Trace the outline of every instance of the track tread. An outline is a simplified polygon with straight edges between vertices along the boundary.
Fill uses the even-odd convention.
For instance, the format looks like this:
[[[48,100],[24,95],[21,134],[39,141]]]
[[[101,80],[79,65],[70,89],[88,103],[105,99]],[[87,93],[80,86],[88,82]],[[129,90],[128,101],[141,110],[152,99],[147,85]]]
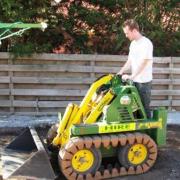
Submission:
[[[63,170],[71,166],[71,162],[68,160],[63,160],[59,162],[61,162],[60,166],[61,164],[61,169],[63,169]]]
[[[128,174],[131,175],[135,174],[135,168],[131,166],[128,168]]]
[[[66,152],[67,150],[68,152],[73,154],[77,152],[78,150],[77,145],[76,147],[72,140],[70,140],[70,142],[66,144],[65,148]]]
[[[91,137],[86,137],[84,138],[85,146],[87,149],[88,149],[92,147],[92,145],[93,141]]]
[[[150,165],[149,167],[145,162],[142,166],[143,170],[144,173],[148,171],[150,169]]]
[[[105,135],[103,136],[102,137],[102,143],[105,148],[107,148],[110,144],[111,140],[110,136]]]
[[[105,170],[104,170],[103,174],[103,178],[111,178],[112,176],[109,170],[107,169]]]
[[[70,167],[68,168],[66,168],[63,172],[66,177],[69,178],[73,171],[74,170]]]
[[[119,141],[121,146],[125,146],[127,142],[127,136],[124,134],[119,134],[118,137]]]
[[[128,173],[125,167],[121,167],[120,170],[120,176],[123,176],[128,174]]]
[[[83,149],[85,145],[84,140],[83,138],[74,137],[72,138],[71,139],[74,144],[79,150]]]
[[[99,148],[101,146],[101,142],[102,142],[101,136],[94,136],[92,137],[93,141],[93,145],[94,143],[95,148]]]
[[[63,148],[59,153],[60,158],[64,160],[69,160],[74,156],[72,154],[67,151]]]
[[[117,168],[113,168],[112,171],[112,177],[118,177],[120,174]]]
[[[142,134],[137,132],[138,133],[134,133],[136,142],[140,144],[141,142],[142,144],[143,138]]]
[[[116,135],[110,135],[111,143],[113,147],[117,147],[119,142],[118,136]]]
[[[70,180],[78,179],[77,178],[77,173],[75,172],[73,172],[69,177]]]
[[[125,134],[120,133],[122,134],[106,135],[97,135],[89,137],[84,137],[78,138],[76,137],[71,139],[71,141],[60,151],[59,156],[59,161],[61,168],[62,172],[63,172],[67,179],[78,180],[91,180],[106,179],[114,177],[129,175],[137,174],[141,174],[147,172],[154,164],[157,157],[157,146],[153,140],[148,135],[141,133],[123,133]],[[124,146],[128,144],[133,144],[135,143],[143,143],[148,149],[149,153],[148,158],[142,165],[138,165],[137,167],[131,166],[129,168],[121,167],[117,163],[115,164],[110,164],[103,168],[103,166],[97,171],[93,174],[89,173],[85,175],[78,174],[72,170],[70,159],[74,156],[70,153],[72,153],[79,149],[80,150],[84,148],[90,148],[93,146],[97,148],[98,148],[102,145],[106,148],[111,145],[114,147],[120,146]]]
[[[134,144],[135,140],[135,135],[132,133],[128,133],[126,134],[128,143],[129,144],[131,145]]]
[[[77,178],[77,180],[84,180],[84,179],[83,175],[79,174]]]
[[[142,174],[143,173],[143,169],[141,165],[138,165],[136,168],[135,174]]]
[[[101,179],[102,179],[103,176],[102,175],[100,171],[98,171],[95,173],[95,177],[94,178],[98,180]]]

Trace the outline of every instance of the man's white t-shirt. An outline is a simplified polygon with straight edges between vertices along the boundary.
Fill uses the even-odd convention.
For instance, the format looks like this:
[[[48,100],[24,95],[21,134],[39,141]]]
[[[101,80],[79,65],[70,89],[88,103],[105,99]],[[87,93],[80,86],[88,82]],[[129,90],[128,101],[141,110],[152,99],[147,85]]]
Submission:
[[[129,50],[128,60],[129,58],[131,62],[131,66],[132,74],[134,74],[141,65],[144,60],[147,60],[148,62],[144,70],[132,80],[135,82],[142,83],[144,83],[152,81],[152,73],[153,55],[153,46],[151,41],[147,38],[143,36],[141,38],[137,40],[133,40],[130,45]]]

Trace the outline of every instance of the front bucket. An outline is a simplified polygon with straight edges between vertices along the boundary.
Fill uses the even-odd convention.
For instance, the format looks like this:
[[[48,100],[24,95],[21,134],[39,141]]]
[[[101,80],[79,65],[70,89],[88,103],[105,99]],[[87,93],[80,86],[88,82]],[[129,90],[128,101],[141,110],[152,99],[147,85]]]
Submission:
[[[2,163],[3,179],[8,179],[15,178],[20,179],[20,177],[26,179],[55,179],[56,177],[50,162],[49,157],[45,148],[42,142],[35,129],[33,128],[27,128],[25,131],[16,138],[7,146],[6,147],[2,153]]]

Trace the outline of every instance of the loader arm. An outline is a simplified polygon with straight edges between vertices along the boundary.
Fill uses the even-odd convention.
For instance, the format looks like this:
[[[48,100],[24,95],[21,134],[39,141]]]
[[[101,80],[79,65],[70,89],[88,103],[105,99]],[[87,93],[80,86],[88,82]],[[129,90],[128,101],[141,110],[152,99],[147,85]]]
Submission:
[[[75,104],[69,104],[66,109],[64,115],[62,119],[60,119],[59,127],[57,131],[57,135],[53,140],[52,144],[55,146],[63,146],[70,138],[71,132],[71,128],[73,125],[82,123],[87,124],[95,123],[102,112],[104,106],[106,105],[113,99],[114,95],[110,89],[104,94],[100,94],[98,97],[96,93],[96,92],[98,88],[110,81],[113,77],[113,75],[109,74],[99,79],[93,83],[88,91],[85,96],[83,100],[79,106]],[[97,96],[97,97],[94,98],[94,96]]]

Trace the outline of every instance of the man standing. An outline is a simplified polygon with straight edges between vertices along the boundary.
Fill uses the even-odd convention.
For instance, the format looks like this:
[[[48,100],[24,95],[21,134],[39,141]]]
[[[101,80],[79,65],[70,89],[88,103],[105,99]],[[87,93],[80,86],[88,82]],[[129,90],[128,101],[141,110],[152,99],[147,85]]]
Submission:
[[[150,107],[151,87],[152,77],[153,53],[153,46],[151,41],[140,33],[139,26],[135,20],[131,19],[124,21],[123,28],[123,30],[126,36],[131,42],[129,49],[129,52],[128,59],[124,65],[118,73],[118,74],[122,75],[122,79],[126,80],[129,79],[133,81],[139,93],[148,118],[152,117],[151,116]],[[131,68],[131,76],[123,73]]]

